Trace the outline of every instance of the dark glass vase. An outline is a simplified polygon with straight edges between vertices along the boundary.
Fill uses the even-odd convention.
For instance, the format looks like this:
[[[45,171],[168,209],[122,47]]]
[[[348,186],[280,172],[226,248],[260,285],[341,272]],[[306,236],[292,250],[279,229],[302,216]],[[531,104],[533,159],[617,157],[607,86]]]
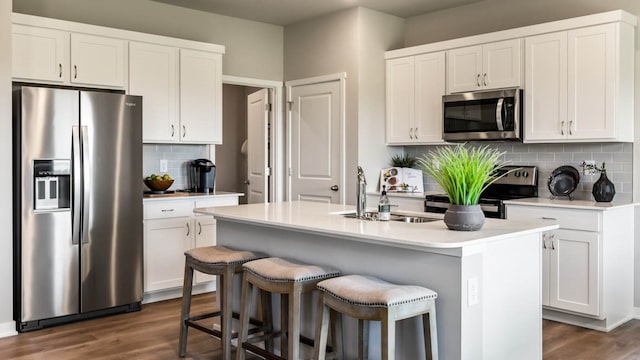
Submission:
[[[615,189],[614,185],[608,178],[605,172],[601,172],[600,178],[594,183],[592,193],[594,197],[596,202],[608,202],[612,201],[615,195]]]

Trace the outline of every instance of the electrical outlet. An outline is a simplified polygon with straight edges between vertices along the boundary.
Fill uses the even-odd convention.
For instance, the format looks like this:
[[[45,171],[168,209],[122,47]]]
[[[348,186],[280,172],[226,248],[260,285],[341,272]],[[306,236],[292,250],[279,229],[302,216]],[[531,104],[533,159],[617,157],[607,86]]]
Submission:
[[[468,287],[467,289],[468,303],[468,307],[479,304],[479,285],[477,276],[472,278],[468,279],[467,283]]]
[[[597,174],[597,170],[595,168],[595,160],[584,160],[582,164],[583,168],[583,175],[588,176],[594,175]]]
[[[164,160],[160,160],[160,172],[165,173],[167,172],[168,168],[167,160],[163,159]]]

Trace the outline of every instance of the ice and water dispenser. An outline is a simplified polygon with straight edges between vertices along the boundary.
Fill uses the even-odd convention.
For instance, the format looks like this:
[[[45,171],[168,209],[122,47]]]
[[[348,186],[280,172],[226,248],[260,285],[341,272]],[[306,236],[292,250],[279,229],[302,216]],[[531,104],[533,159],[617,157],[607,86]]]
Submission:
[[[71,191],[70,160],[62,160],[56,159],[54,160],[34,160],[33,168],[34,178],[34,210],[42,210],[69,209],[71,202]]]

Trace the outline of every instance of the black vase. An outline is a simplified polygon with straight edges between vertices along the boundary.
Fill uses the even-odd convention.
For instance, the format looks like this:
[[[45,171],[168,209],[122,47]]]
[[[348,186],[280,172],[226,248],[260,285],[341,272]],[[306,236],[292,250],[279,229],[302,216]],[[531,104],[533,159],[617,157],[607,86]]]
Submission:
[[[594,197],[596,202],[608,202],[612,201],[615,195],[615,189],[614,185],[608,178],[605,172],[602,172],[599,179],[595,182],[593,186],[592,193]]]

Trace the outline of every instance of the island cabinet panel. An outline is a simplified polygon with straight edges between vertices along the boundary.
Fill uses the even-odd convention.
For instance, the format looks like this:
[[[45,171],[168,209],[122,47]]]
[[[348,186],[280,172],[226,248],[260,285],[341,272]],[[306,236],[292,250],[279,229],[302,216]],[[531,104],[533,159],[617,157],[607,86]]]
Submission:
[[[12,75],[14,79],[30,81],[38,80],[56,83],[63,83],[68,80],[68,71],[69,33],[64,31],[14,24],[12,27]]]
[[[386,67],[387,104],[386,115],[386,140],[388,144],[436,144],[443,143],[442,136],[442,97],[445,93],[445,52],[432,53],[387,60]]]
[[[606,207],[585,201],[580,202],[582,206],[572,205],[578,201],[546,201],[556,206],[524,205],[520,202],[507,204],[507,219],[520,221],[540,219],[558,224],[561,228],[544,233],[541,239],[542,257],[542,290],[544,311],[542,316],[545,318],[604,331],[608,331],[630,319],[633,314],[633,228],[634,206]]]
[[[496,89],[510,87],[517,87],[521,85],[521,74],[522,70],[521,61],[521,39],[508,40],[448,50],[448,89],[449,93]]]
[[[634,35],[632,26],[621,23],[614,23],[534,36],[525,38],[525,47],[525,142],[618,141],[632,141],[633,128],[632,111],[633,84],[628,80],[629,74],[633,74],[633,57]]]
[[[168,142],[177,141],[179,129],[178,66],[178,48],[154,44],[135,42],[129,42],[129,94],[143,95],[143,142]]]

